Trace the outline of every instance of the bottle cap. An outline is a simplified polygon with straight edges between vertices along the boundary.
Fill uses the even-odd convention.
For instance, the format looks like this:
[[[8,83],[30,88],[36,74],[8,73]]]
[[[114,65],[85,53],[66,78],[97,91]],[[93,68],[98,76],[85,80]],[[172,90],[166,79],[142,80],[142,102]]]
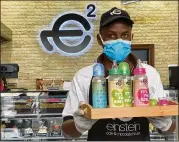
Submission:
[[[134,75],[141,75],[146,74],[146,72],[145,68],[135,68],[134,71]]]
[[[119,75],[120,73],[120,71],[117,65],[117,64],[116,60],[113,60],[113,64],[111,69],[109,71],[109,75]]]
[[[121,71],[121,75],[130,75],[130,71],[129,64],[125,62],[121,62],[118,67]]]
[[[94,77],[99,76],[105,76],[105,73],[103,64],[98,63],[94,63],[96,64],[93,66],[93,75]]]
[[[141,75],[146,74],[146,72],[145,68],[142,67],[141,60],[139,59],[136,61],[138,62],[137,66],[134,70],[134,75]]]
[[[113,68],[109,70],[109,75],[120,75],[121,73],[120,69],[118,68]]]
[[[159,97],[159,101],[158,104],[161,105],[168,105],[168,99],[164,97],[160,98]]]

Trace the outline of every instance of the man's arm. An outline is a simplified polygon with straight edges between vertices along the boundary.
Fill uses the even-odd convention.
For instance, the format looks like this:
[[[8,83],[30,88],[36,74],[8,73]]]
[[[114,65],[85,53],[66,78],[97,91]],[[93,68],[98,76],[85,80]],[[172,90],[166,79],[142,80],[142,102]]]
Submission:
[[[81,108],[80,110],[80,105],[87,102],[86,98],[87,94],[85,94],[84,87],[83,88],[84,83],[81,78],[80,79],[77,73],[73,79],[70,87],[64,109],[62,115],[63,115],[63,119],[62,130],[64,134],[64,136],[74,138],[78,138],[82,134],[90,129],[91,129],[92,125],[98,120],[94,120],[88,119],[84,117]]]
[[[172,117],[170,116],[165,116],[167,117],[160,116],[162,117],[152,117],[148,118],[151,123],[159,130],[159,132],[164,134],[165,133],[173,133],[175,131],[176,125],[176,121],[172,120]],[[165,98],[166,96],[164,92],[163,86],[161,81],[160,76],[158,73],[159,72],[156,72],[156,76],[157,77],[153,78],[153,82],[155,82],[155,88],[153,88],[149,90],[150,92],[150,96],[157,99],[161,98]]]
[[[169,133],[173,133],[175,131],[176,127],[176,121],[172,121],[172,125],[170,127],[166,132]]]
[[[62,125],[62,130],[64,134],[66,137],[70,137],[76,139],[74,138],[78,138],[82,135],[81,134],[76,128],[75,123],[73,119],[69,119],[69,120],[64,121]]]
[[[81,133],[77,130],[74,119],[74,114],[78,109],[79,105],[79,101],[85,100],[83,96],[84,94],[82,90],[83,90],[78,78],[78,74],[76,74],[73,79],[71,83],[70,89],[68,93],[66,101],[65,106],[62,113],[63,119],[62,130],[65,137],[76,138],[77,138],[81,136]]]
[[[71,116],[67,117],[64,117],[64,122],[62,128],[63,131],[65,136],[68,137],[74,138],[78,138],[80,136],[85,132],[89,130],[90,130],[94,123],[95,125],[96,121],[97,121],[99,120],[95,120],[89,119],[84,117],[83,114],[84,113],[80,108],[80,104],[83,102],[81,102],[80,101],[79,108],[73,115],[73,120]]]
[[[159,128],[158,131],[161,135],[162,134],[166,134],[173,133],[175,131],[176,127],[176,121],[172,121],[172,123],[170,127],[167,131],[161,131]]]

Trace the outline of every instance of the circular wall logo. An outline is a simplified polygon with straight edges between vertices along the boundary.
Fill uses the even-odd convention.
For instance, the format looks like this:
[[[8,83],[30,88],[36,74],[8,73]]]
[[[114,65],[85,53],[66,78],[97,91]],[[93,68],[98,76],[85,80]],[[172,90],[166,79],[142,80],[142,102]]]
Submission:
[[[92,46],[93,41],[93,37],[92,32],[93,34],[94,27],[92,23],[92,20],[96,19],[96,6],[93,4],[89,4],[86,8],[85,15],[74,12],[70,12],[64,13],[53,20],[52,24],[50,28],[46,28],[40,31],[39,36],[39,42],[43,50],[48,53],[58,53],[64,56],[74,56],[72,57],[80,56],[86,53]]]

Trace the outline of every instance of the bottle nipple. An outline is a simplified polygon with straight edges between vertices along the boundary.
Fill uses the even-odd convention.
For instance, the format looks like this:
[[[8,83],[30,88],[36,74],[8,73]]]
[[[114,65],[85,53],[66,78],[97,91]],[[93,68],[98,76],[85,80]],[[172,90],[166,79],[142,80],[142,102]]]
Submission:
[[[122,76],[123,75],[130,75],[130,71],[129,64],[126,62],[121,62],[118,67],[120,68]]]
[[[137,61],[137,68],[143,68],[142,63],[141,65],[141,60],[139,58]]]
[[[112,68],[118,68],[117,63],[116,59],[115,61],[114,59],[113,62]]]

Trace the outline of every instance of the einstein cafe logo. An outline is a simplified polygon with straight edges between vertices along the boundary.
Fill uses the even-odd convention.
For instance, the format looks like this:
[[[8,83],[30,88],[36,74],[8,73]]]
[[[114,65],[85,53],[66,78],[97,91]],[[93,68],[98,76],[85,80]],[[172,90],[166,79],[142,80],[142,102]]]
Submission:
[[[55,18],[50,26],[50,27],[44,29],[40,31],[38,39],[41,46],[44,51],[48,53],[58,53],[63,56],[74,56],[72,57],[80,56],[86,53],[92,46],[93,41],[93,37],[92,35],[94,27],[93,26],[92,21],[96,19],[96,6],[93,4],[89,4],[85,9],[85,10],[84,14],[80,14],[75,12],[66,12],[60,15],[56,18]]]

